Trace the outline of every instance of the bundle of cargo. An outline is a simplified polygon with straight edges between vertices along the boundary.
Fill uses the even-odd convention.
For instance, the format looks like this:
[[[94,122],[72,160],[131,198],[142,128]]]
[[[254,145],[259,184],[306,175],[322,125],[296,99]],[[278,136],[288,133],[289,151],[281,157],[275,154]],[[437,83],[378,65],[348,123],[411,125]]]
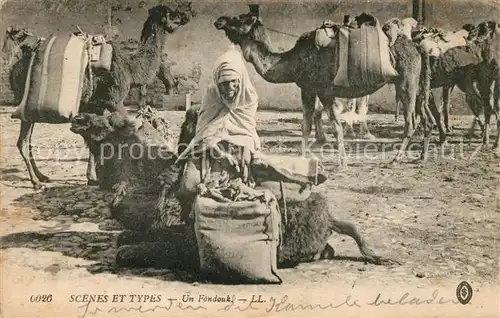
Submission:
[[[10,117],[30,122],[51,123],[67,123],[78,113],[86,75],[90,86],[92,82],[92,76],[90,66],[107,70],[111,68],[112,46],[108,44],[99,36],[90,36],[80,32],[65,35],[53,36],[49,40],[41,41],[32,53],[29,66],[22,100]]]
[[[65,123],[72,119],[78,112],[85,73],[89,60],[85,40],[73,34],[60,36],[54,36],[40,44],[38,48],[32,55],[29,66],[24,92],[23,99],[11,117],[32,122],[57,123]]]
[[[337,25],[330,21],[324,21],[322,25],[316,30],[316,44],[319,49],[324,48],[332,48],[336,51],[335,58],[335,62],[337,71],[334,80],[334,85],[346,87],[357,87],[364,88],[377,87],[398,75],[391,62],[391,57],[389,49],[389,42],[386,36],[383,32],[379,22],[376,18],[363,12],[362,14],[349,20],[356,22],[343,25]]]

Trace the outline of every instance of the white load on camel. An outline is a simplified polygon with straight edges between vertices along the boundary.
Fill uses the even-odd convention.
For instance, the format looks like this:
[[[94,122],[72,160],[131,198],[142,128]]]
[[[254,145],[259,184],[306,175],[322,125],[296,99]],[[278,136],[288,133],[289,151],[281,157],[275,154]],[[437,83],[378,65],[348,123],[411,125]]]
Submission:
[[[87,34],[81,31],[57,36],[51,36],[48,40],[39,36],[37,43],[33,46],[33,50],[30,60],[22,100],[10,117],[23,120],[21,121],[52,123],[67,123],[78,114],[85,81],[86,79],[92,87],[92,68],[109,70],[111,66],[112,52],[112,45],[105,42],[104,38]]]
[[[430,56],[438,57],[448,50],[454,47],[467,45],[467,39],[469,32],[466,30],[462,29],[455,32],[434,28],[427,28],[423,27],[419,29],[417,21],[412,18],[408,18],[402,19],[394,18],[387,21],[386,24],[391,29],[386,33],[390,34],[390,39],[391,45],[395,41],[398,34],[403,34],[409,38],[419,43],[421,47],[423,47]],[[413,30],[417,30],[418,34],[417,36],[412,36]]]
[[[370,14],[363,13],[355,17],[348,15],[344,17],[344,25],[339,25],[327,20],[320,26],[316,29],[315,38],[316,45],[318,49],[327,48],[334,49],[336,53],[335,55],[337,71],[333,82],[336,86],[353,87],[367,87],[376,86],[389,80],[395,78],[398,74],[393,65],[387,37],[383,33],[381,26],[377,18]]]

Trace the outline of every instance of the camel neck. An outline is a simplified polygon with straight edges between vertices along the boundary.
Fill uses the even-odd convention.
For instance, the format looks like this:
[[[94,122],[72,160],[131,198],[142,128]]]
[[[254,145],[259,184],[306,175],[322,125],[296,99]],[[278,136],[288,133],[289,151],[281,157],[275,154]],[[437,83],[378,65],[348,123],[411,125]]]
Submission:
[[[167,32],[163,30],[157,30],[154,34],[148,37],[145,41],[140,44],[136,54],[130,57],[129,64],[131,72],[131,76],[134,84],[139,85],[150,84],[155,78],[161,64],[161,60],[166,40]]]
[[[267,81],[273,83],[290,83],[295,81],[295,79],[297,64],[290,58],[292,57],[288,52],[278,53],[273,50],[269,41],[260,41],[252,39],[245,39],[240,44],[245,60],[253,64],[257,72]]]

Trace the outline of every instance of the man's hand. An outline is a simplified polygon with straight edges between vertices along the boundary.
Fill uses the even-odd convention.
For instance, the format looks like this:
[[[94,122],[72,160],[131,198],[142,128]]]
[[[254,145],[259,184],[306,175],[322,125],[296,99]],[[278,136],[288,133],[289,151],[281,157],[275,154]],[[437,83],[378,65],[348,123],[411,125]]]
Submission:
[[[214,155],[218,158],[222,160],[227,160],[230,166],[234,166],[238,173],[239,171],[240,173],[240,166],[238,162],[234,156],[227,152],[222,150],[218,145],[215,145],[211,148],[215,151]]]

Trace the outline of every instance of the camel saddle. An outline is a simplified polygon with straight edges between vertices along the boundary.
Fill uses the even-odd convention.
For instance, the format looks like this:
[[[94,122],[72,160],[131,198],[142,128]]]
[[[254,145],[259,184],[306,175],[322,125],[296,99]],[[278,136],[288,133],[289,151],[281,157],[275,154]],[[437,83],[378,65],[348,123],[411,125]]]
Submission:
[[[252,161],[249,168],[252,177],[255,183],[255,188],[264,189],[268,189],[280,201],[285,194],[287,202],[297,202],[304,201],[310,196],[312,186],[324,183],[327,179],[322,166],[318,159],[309,158],[287,155],[276,155],[265,155],[261,161]],[[196,194],[198,186],[207,172],[210,171],[210,180],[221,180],[223,175],[227,174],[231,177],[239,175],[234,168],[228,165],[226,161],[222,160],[215,160],[209,164],[201,158],[190,158],[185,163],[181,182],[179,188],[179,194]]]
[[[444,31],[433,34],[433,33],[424,36],[423,40],[421,40],[420,45],[428,52],[430,56],[438,57],[444,53],[448,50],[455,47],[467,45],[467,41],[468,31],[464,30],[461,30],[456,32],[444,32]]]
[[[379,22],[374,16],[364,13],[355,17],[356,23],[348,26],[335,25],[332,21],[324,21],[322,25],[316,30],[316,45],[318,49],[325,48],[332,48],[336,51],[335,58],[335,63],[337,71],[333,81],[336,86],[355,88],[377,87],[398,75],[391,62],[391,55],[389,49],[389,41],[383,32]]]
[[[89,60],[85,41],[73,34],[54,36],[48,40],[42,41],[31,57],[28,69],[23,98],[11,117],[25,121],[49,123],[65,123],[69,121],[78,113],[84,78]]]

